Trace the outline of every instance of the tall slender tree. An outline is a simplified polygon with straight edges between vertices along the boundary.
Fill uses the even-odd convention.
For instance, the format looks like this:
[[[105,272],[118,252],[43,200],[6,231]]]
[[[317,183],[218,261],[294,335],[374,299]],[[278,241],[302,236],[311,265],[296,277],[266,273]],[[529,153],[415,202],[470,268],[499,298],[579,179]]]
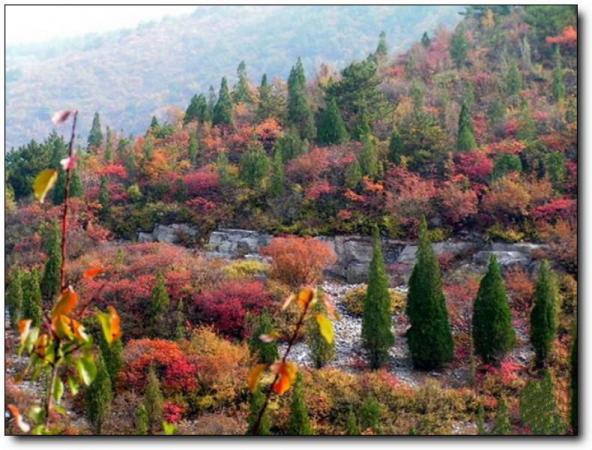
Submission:
[[[150,301],[147,310],[147,325],[152,337],[167,337],[168,331],[167,327],[163,323],[163,317],[165,317],[170,305],[170,298],[165,283],[164,274],[160,273],[157,276],[155,285],[152,290]]]
[[[263,311],[258,315],[252,317],[252,334],[249,340],[249,347],[251,354],[255,356],[260,363],[267,364],[271,364],[278,359],[279,355],[276,341],[267,342],[262,339],[261,336],[270,334],[273,330],[273,325],[271,317],[267,311]]]
[[[90,132],[87,141],[89,149],[96,148],[100,147],[103,142],[103,136],[101,126],[100,117],[98,112],[95,112],[92,123]]]
[[[544,260],[540,265],[537,282],[535,287],[534,306],[531,312],[530,323],[531,341],[535,350],[536,358],[536,363],[538,367],[544,367],[548,360],[556,334],[557,322],[557,310],[559,298],[558,288],[555,274],[551,269],[548,261]]]
[[[61,261],[60,232],[57,225],[48,227],[45,239],[46,241],[44,246],[48,256],[44,269],[40,288],[41,286],[42,296],[46,302],[51,302],[55,296],[61,291],[60,280],[60,271]]]
[[[257,112],[257,118],[261,121],[266,119],[271,116],[273,111],[272,98],[272,92],[271,87],[268,83],[267,75],[263,74],[260,85],[258,89],[259,96],[259,100]]]
[[[237,72],[238,82],[233,93],[234,103],[247,103],[249,104],[253,102],[253,97],[250,90],[248,78],[247,76],[246,65],[242,60],[237,68]]]
[[[394,335],[392,331],[392,320],[390,310],[390,295],[388,289],[389,283],[385,268],[382,247],[377,226],[373,232],[373,256],[369,269],[367,294],[365,298],[362,325],[362,331],[363,345],[367,353],[371,368],[376,369],[387,363],[389,350],[394,344]]]
[[[247,435],[257,435],[262,436],[271,435],[271,422],[267,408],[263,413],[260,420],[258,420],[261,410],[265,402],[265,396],[258,387],[250,396],[250,413],[248,419],[248,426]]]
[[[473,339],[475,352],[488,364],[499,362],[503,357],[515,345],[515,334],[512,324],[511,311],[509,306],[501,270],[495,256],[491,256],[487,273],[482,279],[474,305],[472,324]]]
[[[288,122],[297,129],[302,139],[313,139],[316,133],[312,111],[309,102],[306,91],[306,80],[303,65],[299,57],[296,64],[292,69],[288,79],[288,103],[287,114]]]
[[[469,45],[466,35],[466,31],[463,25],[461,23],[456,29],[451,39],[450,48],[450,53],[451,57],[459,69],[465,65],[468,55]]]
[[[98,200],[101,206],[99,212],[99,217],[102,221],[106,221],[109,217],[110,213],[110,195],[108,185],[108,181],[107,177],[103,175],[100,179],[99,194]]]
[[[463,103],[460,111],[458,127],[457,148],[460,151],[469,151],[475,149],[477,145],[474,135],[472,122],[469,109],[465,102]]]
[[[373,136],[369,133],[366,133],[362,138],[362,148],[359,154],[358,159],[362,174],[371,178],[375,178],[379,173],[380,165],[375,140]]]
[[[212,118],[214,125],[230,125],[232,122],[232,102],[226,78],[222,77],[221,83],[217,101],[213,109],[213,113]]]
[[[306,401],[304,397],[303,384],[303,375],[299,372],[296,377],[296,381],[292,393],[292,400],[290,410],[290,417],[288,427],[288,433],[293,436],[313,435],[313,430],[310,421],[306,405]]]
[[[163,396],[161,391],[160,382],[154,367],[150,366],[147,377],[147,383],[144,394],[144,405],[148,421],[148,432],[151,434],[155,434],[161,429],[163,418]]]
[[[379,41],[376,49],[375,54],[378,59],[383,59],[387,57],[388,53],[388,47],[386,39],[386,34],[383,30],[379,36]]]
[[[311,313],[312,313],[307,323],[307,344],[309,348],[311,357],[316,368],[322,368],[335,357],[335,340],[329,343],[322,335],[319,323],[316,319],[317,315],[326,313],[326,308],[323,302],[317,301],[312,307]],[[317,288],[317,297],[321,298],[324,294],[321,288]]]
[[[99,356],[96,363],[97,373],[92,383],[86,391],[85,401],[88,420],[94,427],[95,434],[101,435],[103,426],[109,415],[111,410],[111,404],[113,396],[111,380],[109,375],[101,358]]]
[[[411,326],[407,334],[408,344],[415,367],[425,370],[429,370],[441,367],[445,363],[451,361],[453,356],[453,342],[445,299],[442,289],[441,273],[438,260],[432,248],[428,233],[427,222],[422,218],[419,231],[419,243],[416,255],[416,262],[409,281],[409,287],[406,310]]]
[[[346,142],[348,139],[348,133],[335,99],[333,98],[328,99],[326,109],[320,113],[317,132],[317,139],[320,144],[340,144]]]
[[[42,299],[42,295],[40,285],[40,276],[37,270],[34,269],[24,274],[23,281],[23,298],[22,317],[24,317],[32,320],[32,326],[39,326],[42,322],[43,318]]]
[[[9,312],[10,321],[13,327],[17,326],[22,314],[23,304],[23,272],[19,267],[18,269],[13,270],[10,276],[5,297],[6,305]]]

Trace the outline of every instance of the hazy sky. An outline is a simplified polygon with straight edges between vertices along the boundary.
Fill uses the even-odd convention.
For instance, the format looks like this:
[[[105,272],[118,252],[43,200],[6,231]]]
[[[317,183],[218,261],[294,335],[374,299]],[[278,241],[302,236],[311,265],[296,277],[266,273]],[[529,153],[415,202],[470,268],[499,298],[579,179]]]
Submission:
[[[72,37],[89,33],[98,33],[125,28],[134,27],[142,22],[160,19],[168,15],[173,16],[191,13],[197,7],[193,6],[150,6],[146,5],[136,6],[62,6],[42,5],[36,6],[17,5],[6,7],[6,40],[7,46],[22,44],[43,42],[56,38]]]

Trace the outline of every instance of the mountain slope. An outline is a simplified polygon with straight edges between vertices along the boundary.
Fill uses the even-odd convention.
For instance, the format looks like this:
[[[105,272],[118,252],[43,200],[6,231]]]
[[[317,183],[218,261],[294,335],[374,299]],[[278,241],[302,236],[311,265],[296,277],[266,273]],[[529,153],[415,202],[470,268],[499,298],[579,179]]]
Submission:
[[[53,111],[67,107],[77,107],[81,112],[81,129],[84,136],[90,125],[93,112],[99,110],[105,124],[115,124],[130,133],[141,132],[162,105],[175,105],[185,108],[191,95],[199,91],[205,92],[211,84],[218,88],[220,77],[227,75],[233,85],[236,66],[245,59],[251,80],[256,84],[265,71],[269,77],[286,76],[297,57],[301,57],[310,75],[323,62],[340,68],[352,60],[362,58],[376,47],[379,31],[386,31],[391,53],[403,50],[420,37],[424,31],[433,31],[440,25],[451,27],[461,19],[457,6],[226,6],[197,7],[193,15],[176,17],[141,25],[134,29],[35,46],[7,49],[7,84],[6,88],[7,123],[6,148],[23,144],[32,138],[41,139],[50,131],[50,118]]]

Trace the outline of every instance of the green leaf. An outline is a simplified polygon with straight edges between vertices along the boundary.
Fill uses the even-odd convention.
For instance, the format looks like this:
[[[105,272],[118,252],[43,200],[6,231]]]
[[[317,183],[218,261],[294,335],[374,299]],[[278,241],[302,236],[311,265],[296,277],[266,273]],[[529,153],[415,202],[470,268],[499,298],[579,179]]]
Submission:
[[[44,416],[44,409],[40,406],[36,405],[38,406],[34,406],[28,411],[28,416],[34,424],[39,424],[43,422]]]
[[[35,179],[33,185],[33,189],[35,197],[42,203],[43,203],[48,192],[53,187],[57,180],[58,176],[58,171],[54,169],[46,169],[39,173]]]
[[[64,392],[64,384],[60,378],[59,377],[55,377],[52,387],[52,393],[53,397],[57,404],[59,404]]]
[[[91,355],[83,356],[76,360],[76,366],[79,376],[81,380],[86,386],[90,385],[96,376],[97,370],[95,363]]]
[[[79,390],[79,383],[72,377],[68,376],[67,381],[68,386],[73,396],[75,396],[78,394]]]
[[[326,341],[327,343],[331,344],[334,339],[334,332],[332,324],[330,320],[323,314],[316,314],[316,320],[319,326],[320,333]]]
[[[176,433],[177,429],[176,425],[165,421],[163,421],[162,426],[163,426],[163,430],[165,435],[173,435]]]

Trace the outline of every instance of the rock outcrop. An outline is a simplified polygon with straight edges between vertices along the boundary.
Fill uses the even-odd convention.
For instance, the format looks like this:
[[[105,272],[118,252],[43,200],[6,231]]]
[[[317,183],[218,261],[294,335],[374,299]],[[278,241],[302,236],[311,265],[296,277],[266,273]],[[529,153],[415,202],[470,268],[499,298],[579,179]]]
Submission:
[[[193,239],[198,235],[199,230],[194,226],[186,224],[159,225],[161,224],[155,226],[154,230],[150,233],[143,232],[139,232],[138,237],[138,242],[162,242],[176,244]]]

